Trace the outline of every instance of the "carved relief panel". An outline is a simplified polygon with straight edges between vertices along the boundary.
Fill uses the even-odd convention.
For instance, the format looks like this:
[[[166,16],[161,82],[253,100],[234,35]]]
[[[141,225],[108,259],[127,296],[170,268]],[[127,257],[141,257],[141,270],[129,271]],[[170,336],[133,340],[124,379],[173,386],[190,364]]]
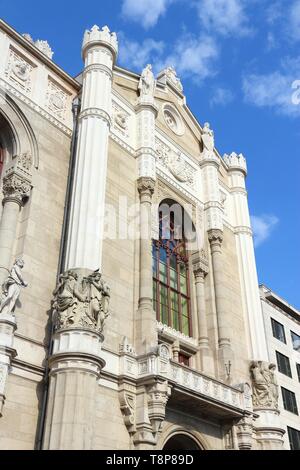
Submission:
[[[46,99],[46,106],[51,113],[57,118],[61,120],[65,120],[66,115],[66,111],[69,104],[70,95],[61,87],[54,81],[49,77],[48,79],[48,83]]]
[[[30,94],[32,90],[33,76],[34,65],[31,63],[22,55],[14,49],[10,48],[8,60],[5,72],[5,76],[8,78],[12,85],[16,87],[27,94]]]

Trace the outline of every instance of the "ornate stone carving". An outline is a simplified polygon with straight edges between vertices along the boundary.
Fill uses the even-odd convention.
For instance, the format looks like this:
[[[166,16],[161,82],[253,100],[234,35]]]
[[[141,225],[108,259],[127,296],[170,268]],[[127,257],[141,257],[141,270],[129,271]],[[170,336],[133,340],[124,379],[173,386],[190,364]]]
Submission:
[[[20,89],[26,93],[30,93],[32,89],[32,74],[33,68],[32,64],[27,61],[24,57],[19,54],[13,49],[11,48],[9,52],[9,57],[7,66],[5,72],[6,77],[19,89]]]
[[[123,136],[127,137],[129,136],[129,132],[128,123],[129,114],[122,109],[117,103],[113,102],[112,106],[113,108],[113,125],[114,129],[117,129]]]
[[[275,374],[276,365],[261,361],[253,361],[251,364],[250,369],[252,381],[253,397],[252,395],[253,404],[254,408],[265,408],[278,409],[278,387],[277,380]]]
[[[208,231],[208,237],[211,247],[216,246],[221,246],[223,241],[223,233],[221,230],[217,229],[213,229]]]
[[[138,184],[138,190],[141,195],[146,193],[150,195],[151,196],[153,195],[155,187],[155,180],[152,178],[146,177],[142,177],[137,180]]]
[[[158,382],[148,388],[148,413],[154,434],[157,435],[161,429],[161,425],[165,417],[165,410],[167,402],[171,394],[171,389],[167,381],[161,383]]]
[[[84,50],[91,44],[93,44],[100,43],[98,44],[104,43],[105,46],[109,48],[115,59],[118,51],[118,43],[116,33],[110,31],[109,26],[103,26],[101,30],[96,24],[90,30],[86,30],[84,35],[82,48],[84,54]]]
[[[193,188],[195,184],[195,169],[184,159],[183,155],[178,151],[177,153],[174,151],[160,140],[156,138],[156,153],[158,157],[158,160],[180,183],[185,183]]]
[[[7,278],[4,282],[2,286],[2,291],[0,299],[0,316],[3,314],[8,314],[13,315],[15,309],[16,303],[19,297],[21,289],[27,287],[28,284],[24,281],[21,270],[23,269],[24,265],[24,261],[21,259],[17,259],[14,264]]]
[[[224,158],[225,163],[228,165],[228,169],[232,171],[239,171],[247,175],[247,167],[246,160],[243,154],[238,154],[234,152],[230,153],[232,154],[224,154],[223,158]]]
[[[50,59],[52,60],[54,53],[46,40],[39,40],[35,41],[35,46],[45,55]]]
[[[123,384],[119,394],[120,408],[122,412],[124,418],[124,422],[130,435],[136,432],[135,418],[136,414],[136,393],[133,386],[131,386],[128,384]]]
[[[52,60],[54,53],[46,40],[38,40],[34,41],[30,34],[26,33],[22,35],[24,36],[23,37],[32,44],[36,46],[40,51],[50,59]]]
[[[47,98],[47,102],[46,106],[56,117],[63,120],[65,116],[68,100],[68,94],[58,85],[53,81],[49,79],[48,81]]]
[[[244,417],[238,422],[237,427],[237,435],[238,445],[240,450],[251,450],[253,441],[252,437],[253,431],[253,419],[252,415],[250,416],[246,416]]]
[[[78,269],[73,269],[61,274],[59,278],[58,284],[53,294],[54,298],[53,303],[53,312],[54,322],[56,329],[74,328],[79,327],[92,329],[102,334],[105,321],[109,314],[109,310],[110,290],[108,286],[102,279],[101,273],[98,270],[94,271]]]
[[[156,84],[156,81],[153,74],[152,70],[152,66],[149,64],[143,69],[138,86],[139,91],[140,95],[139,98],[140,102],[153,102]]]
[[[198,253],[194,253],[193,257],[192,258],[193,272],[194,270],[195,277],[201,277],[203,278],[208,274],[209,270],[208,256],[206,251],[203,249]]]
[[[17,171],[12,170],[5,175],[3,179],[3,188],[2,188],[4,196],[4,202],[8,200],[13,200],[22,205],[24,198],[28,197],[31,189],[31,183],[21,175],[16,172]]]
[[[119,350],[120,354],[130,354],[128,355],[136,356],[136,352],[134,348],[129,342],[127,337],[125,336],[123,339],[122,343],[120,345]]]
[[[177,76],[177,74],[174,68],[170,66],[161,71],[158,75],[158,80],[161,81],[169,82],[181,93],[183,92],[183,88],[182,84],[180,80]]]
[[[202,130],[202,135],[203,149],[202,154],[204,158],[213,156],[214,146],[214,133],[212,129],[210,129],[210,124],[206,121]]]

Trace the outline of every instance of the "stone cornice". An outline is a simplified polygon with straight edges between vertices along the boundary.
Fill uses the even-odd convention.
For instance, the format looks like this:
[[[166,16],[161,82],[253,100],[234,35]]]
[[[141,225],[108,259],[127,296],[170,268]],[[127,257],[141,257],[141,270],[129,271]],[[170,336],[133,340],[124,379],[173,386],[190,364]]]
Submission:
[[[59,121],[46,111],[35,103],[21,92],[9,84],[4,80],[0,77],[0,87],[2,86],[6,91],[10,93],[15,97],[19,99],[27,105],[33,110],[47,120],[53,125],[59,129],[65,134],[71,138],[72,133],[72,129],[64,124],[60,121]]]

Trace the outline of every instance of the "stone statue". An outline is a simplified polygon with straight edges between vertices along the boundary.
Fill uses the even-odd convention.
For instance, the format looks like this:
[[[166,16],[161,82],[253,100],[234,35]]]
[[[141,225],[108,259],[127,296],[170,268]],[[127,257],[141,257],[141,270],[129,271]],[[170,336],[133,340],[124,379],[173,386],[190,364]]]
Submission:
[[[153,98],[156,84],[152,70],[152,67],[149,63],[144,69],[142,72],[139,83],[138,87],[140,94],[140,98],[142,99],[147,97],[148,98]]]
[[[20,294],[21,288],[25,288],[28,284],[24,281],[21,270],[23,269],[24,265],[24,261],[19,258],[15,262],[7,278],[2,286],[2,294],[0,298],[0,315],[5,313],[8,314],[13,314],[14,312],[15,306]]]
[[[57,329],[69,328],[76,327],[89,328],[101,333],[103,330],[105,321],[109,313],[110,289],[102,279],[100,271],[89,272],[86,276],[86,270],[74,269],[60,275],[57,287],[53,293],[54,298],[53,305],[54,322]]]
[[[275,374],[275,370],[276,366],[262,361],[254,361],[251,365],[250,369],[252,377],[253,399],[253,406],[256,408],[265,408],[278,409],[278,387],[276,378]]]
[[[214,133],[212,129],[210,129],[210,124],[206,121],[202,130],[203,151],[204,156],[208,156],[212,155],[214,148]]]

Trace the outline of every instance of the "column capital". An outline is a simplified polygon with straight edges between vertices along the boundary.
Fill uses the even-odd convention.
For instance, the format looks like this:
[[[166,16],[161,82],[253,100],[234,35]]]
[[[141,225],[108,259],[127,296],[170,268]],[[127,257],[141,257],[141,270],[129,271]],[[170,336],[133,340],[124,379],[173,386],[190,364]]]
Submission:
[[[253,415],[248,415],[250,416],[245,416],[238,422],[236,426],[237,428],[237,435],[238,445],[240,450],[251,450],[253,444],[253,440],[252,436],[253,432]]]
[[[29,196],[31,188],[31,183],[25,178],[17,172],[13,170],[4,176],[3,181],[3,193],[4,195],[3,204],[6,202],[11,201],[15,202],[21,206],[23,205],[25,198]]]
[[[223,231],[219,229],[212,229],[208,231],[208,237],[211,247],[212,247],[216,246],[221,247],[223,240]]]
[[[195,277],[196,280],[204,280],[204,279],[207,275],[209,271],[208,262],[208,258],[207,254],[205,250],[201,250],[199,253],[197,252],[193,254],[192,259],[192,264],[193,270]]]
[[[32,164],[32,157],[28,152],[17,157],[14,157],[12,165],[7,169],[4,175],[3,182],[3,192],[4,196],[3,203],[9,201],[13,201],[22,206],[25,198],[29,196],[32,186],[31,182],[32,178],[31,170]]]
[[[149,177],[141,177],[137,180],[137,184],[138,190],[141,196],[146,195],[152,197],[155,187],[155,181],[153,178]]]

